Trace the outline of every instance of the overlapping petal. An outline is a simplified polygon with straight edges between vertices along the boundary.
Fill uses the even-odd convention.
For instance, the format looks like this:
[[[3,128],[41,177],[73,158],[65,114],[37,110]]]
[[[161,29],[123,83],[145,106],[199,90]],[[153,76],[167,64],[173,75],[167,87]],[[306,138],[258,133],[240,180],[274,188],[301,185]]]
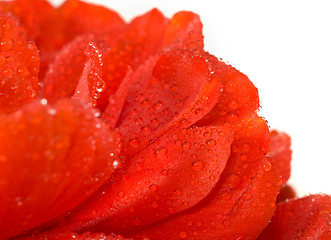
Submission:
[[[39,88],[38,76],[39,68],[39,56],[37,48],[33,42],[28,42],[25,35],[26,33],[19,25],[15,18],[11,16],[0,16],[0,42],[0,79],[1,77],[0,86],[0,113],[5,113],[15,111],[26,103],[31,102],[37,95]]]
[[[331,213],[331,196],[325,195],[312,195],[300,199],[296,199],[279,203],[270,224],[259,238],[259,240],[282,240],[293,239],[304,240],[308,239],[321,240],[325,240],[330,239],[331,235],[330,229]]]
[[[264,120],[258,117],[252,116],[241,121],[235,126],[235,132],[234,141],[232,145],[232,152],[226,167],[221,176],[220,180],[213,191],[202,201],[197,205],[162,222],[154,224],[138,233],[133,235],[138,237],[148,237],[156,239],[215,239],[223,237],[227,239],[244,238],[253,239],[259,235],[267,224],[271,217],[275,208],[275,200],[279,190],[280,180],[274,167],[267,169],[263,169],[263,161],[270,161],[263,157],[268,150],[269,146],[268,128]]]
[[[0,226],[1,238],[10,237],[28,230],[53,219],[75,207],[92,194],[109,178],[114,169],[113,164],[119,153],[120,147],[119,134],[115,132],[110,132],[105,124],[95,118],[89,108],[70,100],[61,100],[55,105],[48,105],[46,100],[42,99],[27,106],[9,115],[0,115]]]
[[[0,48],[0,182],[0,239],[19,235],[28,239],[125,239],[117,234],[140,239],[256,239],[266,226],[274,213],[277,201],[277,209],[271,224],[260,239],[274,239],[276,230],[284,239],[329,238],[328,223],[330,219],[330,197],[317,195],[298,200],[289,200],[296,195],[285,183],[289,179],[291,154],[289,136],[280,132],[270,132],[266,121],[256,113],[259,106],[258,92],[247,76],[203,50],[202,25],[198,15],[191,12],[179,12],[169,20],[155,8],[126,24],[117,13],[103,7],[76,0],[67,0],[57,9],[44,0],[16,0],[11,2],[0,2],[1,37]],[[40,49],[41,68],[38,85],[39,58],[36,46]],[[306,215],[295,224],[303,211]],[[11,14],[21,22],[21,27]],[[27,40],[36,41],[36,45]]]
[[[95,197],[71,214],[69,222],[74,229],[91,226],[101,222],[96,228],[106,232],[113,231],[124,233],[138,226],[149,224],[195,205],[209,193],[218,181],[230,154],[230,148],[232,141],[232,129],[229,125],[224,127],[213,127],[186,129],[179,131],[169,131],[130,160],[130,165],[117,172],[116,176],[111,179],[111,183],[104,186]]]

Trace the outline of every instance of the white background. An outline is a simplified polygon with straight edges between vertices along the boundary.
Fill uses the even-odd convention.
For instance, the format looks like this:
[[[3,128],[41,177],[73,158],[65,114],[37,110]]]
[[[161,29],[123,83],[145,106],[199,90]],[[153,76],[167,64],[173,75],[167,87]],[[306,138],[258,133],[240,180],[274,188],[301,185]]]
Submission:
[[[159,8],[166,16],[170,17],[179,10],[190,10],[199,14],[204,25],[205,48],[213,54],[226,60],[249,77],[259,90],[262,107],[260,114],[267,119],[271,127],[288,132],[292,137],[292,143],[293,154],[291,184],[298,190],[299,196],[322,192],[331,194],[330,162],[331,136],[331,86],[331,1],[281,1],[252,0],[248,1],[224,0],[206,1],[182,0],[119,0],[115,1],[99,0],[86,0],[108,6],[117,11],[128,21],[135,16],[143,13],[154,7]],[[52,0],[57,5],[64,0]]]

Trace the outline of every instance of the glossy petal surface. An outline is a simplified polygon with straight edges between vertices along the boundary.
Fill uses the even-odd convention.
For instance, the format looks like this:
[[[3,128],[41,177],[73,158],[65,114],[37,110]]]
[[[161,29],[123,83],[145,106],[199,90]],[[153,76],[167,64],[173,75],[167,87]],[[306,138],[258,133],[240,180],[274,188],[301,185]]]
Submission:
[[[184,128],[191,125],[207,114],[214,105],[219,97],[221,86],[218,78],[211,73],[210,67],[203,57],[186,55],[176,51],[162,55],[156,62],[152,59],[139,68],[134,77],[135,79],[127,98],[118,123],[118,127],[123,137],[124,144],[122,152],[124,156],[130,157],[148,145],[163,133],[171,128],[179,127]]]
[[[99,107],[104,110],[108,104],[108,99],[110,95],[114,94],[127,72],[129,66],[134,72],[144,61],[158,53],[162,50],[162,42],[164,41],[164,37],[167,20],[160,11],[153,9],[147,13],[132,20],[128,26],[128,29],[124,35],[113,48],[111,48],[109,52],[105,53],[104,58],[104,71],[103,69],[104,80],[108,87],[105,94],[101,98],[99,102]]]
[[[258,90],[248,78],[248,77],[233,67],[211,55],[206,56],[210,64],[214,67],[215,73],[219,78],[221,82],[224,87],[221,97],[216,105],[211,112],[198,123],[198,125],[221,125],[227,122],[230,123],[234,123],[241,119],[241,118],[254,112],[258,109],[259,105],[259,101]]]
[[[296,196],[297,198],[297,195],[293,187],[289,185],[283,185],[280,190],[280,192],[278,196],[277,197],[277,203],[278,203],[295,198]]]
[[[262,231],[267,224],[271,217],[275,208],[275,202],[279,189],[281,183],[274,166],[266,171],[263,167],[263,161],[270,161],[263,157],[269,148],[268,128],[264,120],[253,116],[241,121],[235,125],[235,135],[231,155],[218,183],[213,191],[202,201],[197,205],[181,213],[159,223],[152,225],[149,229],[143,230],[134,236],[144,236],[156,239],[221,239],[222,236],[225,239],[255,239]]]
[[[80,234],[69,232],[62,232],[58,233],[51,232],[47,233],[43,233],[39,235],[32,237],[27,237],[22,239],[29,240],[46,240],[44,239],[51,240],[74,240],[72,239],[79,240],[130,240],[129,238],[125,238],[119,235],[113,234],[105,235],[107,234],[101,233],[90,233],[88,232]]]
[[[101,222],[94,230],[108,232],[115,231],[119,233],[124,233],[141,225],[146,225],[152,223],[195,205],[209,193],[217,182],[224,168],[230,153],[233,132],[230,126],[223,127],[213,127],[186,129],[179,131],[169,131],[130,160],[129,165],[118,172],[111,181],[101,188],[98,194],[72,214],[69,221],[74,227],[86,224]]]
[[[290,147],[291,145],[291,140],[289,136],[285,133],[273,130],[270,134],[270,151],[269,155],[275,162],[279,173],[282,178],[283,184],[285,184],[289,178],[290,176],[291,166],[290,164],[292,155],[292,151]]]
[[[0,16],[0,80],[0,113],[11,112],[16,110],[23,105],[33,100],[37,94],[39,89],[38,81],[39,59],[38,51],[34,43],[26,41],[25,32],[18,24],[14,18],[9,16]]]
[[[279,203],[270,224],[259,238],[259,240],[288,240],[292,239],[303,240],[309,239],[314,240],[325,240],[330,239],[331,235],[330,227],[331,215],[331,197],[327,195],[312,195],[299,199],[292,200],[285,202]]]
[[[106,87],[105,83],[102,79],[102,55],[101,50],[97,47],[95,43],[90,42],[86,48],[85,53],[88,58],[81,76],[80,78],[74,94],[72,99],[77,99],[89,103],[92,107],[96,107],[97,100],[100,96],[100,93],[104,91]]]
[[[6,238],[30,229],[46,222],[72,209],[97,190],[100,186],[113,173],[113,163],[119,152],[119,138],[118,134],[110,132],[105,124],[97,120],[89,108],[70,100],[62,100],[53,106],[47,105],[47,100],[43,99],[41,101],[35,102],[9,115],[0,115],[0,230],[2,237]]]

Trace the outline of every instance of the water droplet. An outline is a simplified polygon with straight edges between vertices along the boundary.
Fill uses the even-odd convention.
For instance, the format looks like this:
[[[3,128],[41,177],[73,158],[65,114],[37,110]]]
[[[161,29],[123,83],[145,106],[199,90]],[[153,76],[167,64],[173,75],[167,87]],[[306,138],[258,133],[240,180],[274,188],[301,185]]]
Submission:
[[[231,196],[229,192],[227,191],[223,191],[221,194],[221,199],[225,200],[229,200]]]
[[[10,39],[2,39],[1,43],[0,41],[0,46],[2,51],[9,51],[13,46],[14,45],[12,40]]]
[[[201,171],[203,169],[204,165],[203,161],[199,160],[198,160],[194,162],[193,161],[192,168],[193,170],[199,172],[197,171]]]
[[[264,198],[266,195],[266,193],[264,192],[260,192],[259,194],[261,198]]]
[[[238,102],[234,99],[233,99],[229,101],[228,106],[230,109],[234,110],[238,108]]]
[[[193,134],[196,136],[201,134],[201,130],[199,129],[195,130],[194,129]]]
[[[214,147],[216,144],[216,140],[212,139],[211,139],[206,142],[206,146],[210,148]]]
[[[151,131],[151,127],[147,125],[145,127],[144,125],[141,129],[141,132],[145,135],[149,134]]]
[[[158,208],[159,205],[158,204],[156,201],[154,201],[151,203],[151,207],[154,208]]]
[[[46,105],[48,101],[46,101],[48,100],[44,98],[40,100],[40,101],[42,105]]]
[[[243,199],[245,200],[249,200],[251,198],[251,194],[247,192],[243,193]]]
[[[118,194],[120,198],[124,198],[125,194],[123,191],[119,191]]]
[[[186,142],[182,144],[182,147],[184,151],[189,150],[191,147],[191,143],[190,142]]]
[[[244,143],[241,148],[243,150],[241,151],[248,152],[250,149],[250,145],[248,143]]]
[[[167,176],[168,174],[168,170],[167,169],[163,169],[161,172],[162,177],[163,176]]]
[[[156,127],[159,123],[158,119],[155,118],[150,121],[151,125],[155,127],[155,125]]]
[[[166,155],[168,151],[167,148],[160,146],[155,149],[155,154],[156,152],[157,157],[165,156]]]
[[[270,162],[268,161],[270,160],[264,159],[262,161],[262,170],[265,172],[269,172],[271,170],[272,166]]]
[[[92,210],[91,214],[92,212],[92,215],[96,215],[97,214],[96,210]]]
[[[187,233],[185,232],[180,232],[179,237],[181,239],[185,239],[187,237]]]
[[[139,146],[139,142],[138,139],[133,138],[133,140],[132,138],[129,142],[130,147],[135,148],[137,148]]]
[[[147,100],[145,100],[141,102],[141,106],[144,108],[148,107],[150,104],[151,103]]]
[[[226,184],[231,188],[235,188],[239,187],[239,186],[241,182],[240,178],[237,174],[233,173],[231,174],[229,174],[225,180]]]
[[[206,132],[202,135],[204,135],[204,137],[209,138],[211,137],[211,132]]]
[[[229,221],[228,220],[225,220],[224,219],[223,224],[225,227],[229,226]]]
[[[183,190],[181,189],[176,189],[175,194],[179,196],[181,196],[183,194]]]
[[[153,184],[151,185],[150,185],[149,189],[153,192],[157,191],[158,188],[157,185]]]

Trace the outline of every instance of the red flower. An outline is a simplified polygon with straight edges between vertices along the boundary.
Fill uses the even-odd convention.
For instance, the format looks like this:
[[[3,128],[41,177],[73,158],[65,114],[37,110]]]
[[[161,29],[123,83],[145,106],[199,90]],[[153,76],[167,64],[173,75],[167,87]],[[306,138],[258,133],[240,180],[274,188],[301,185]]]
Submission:
[[[74,0],[69,0],[56,9],[45,1],[17,0],[12,2],[0,2],[1,39],[0,74],[0,238],[4,239],[16,236],[41,239],[123,239],[120,235],[136,239],[257,239],[268,224],[276,208],[277,194],[290,176],[290,139],[285,133],[271,132],[265,120],[256,114],[259,104],[258,91],[245,75],[203,50],[202,24],[195,13],[181,11],[168,20],[156,8],[126,24],[116,13],[104,8]],[[283,218],[281,213],[293,208],[299,217],[300,213],[294,202],[282,202],[295,196],[284,191],[278,199],[279,205],[271,224],[261,238],[287,230],[277,225]],[[328,236],[326,217],[317,217],[318,221],[304,222],[297,228],[322,236]],[[329,211],[330,197],[317,197],[316,205],[303,200],[300,206],[309,205],[314,213]],[[293,225],[293,216],[284,216],[285,220]]]

